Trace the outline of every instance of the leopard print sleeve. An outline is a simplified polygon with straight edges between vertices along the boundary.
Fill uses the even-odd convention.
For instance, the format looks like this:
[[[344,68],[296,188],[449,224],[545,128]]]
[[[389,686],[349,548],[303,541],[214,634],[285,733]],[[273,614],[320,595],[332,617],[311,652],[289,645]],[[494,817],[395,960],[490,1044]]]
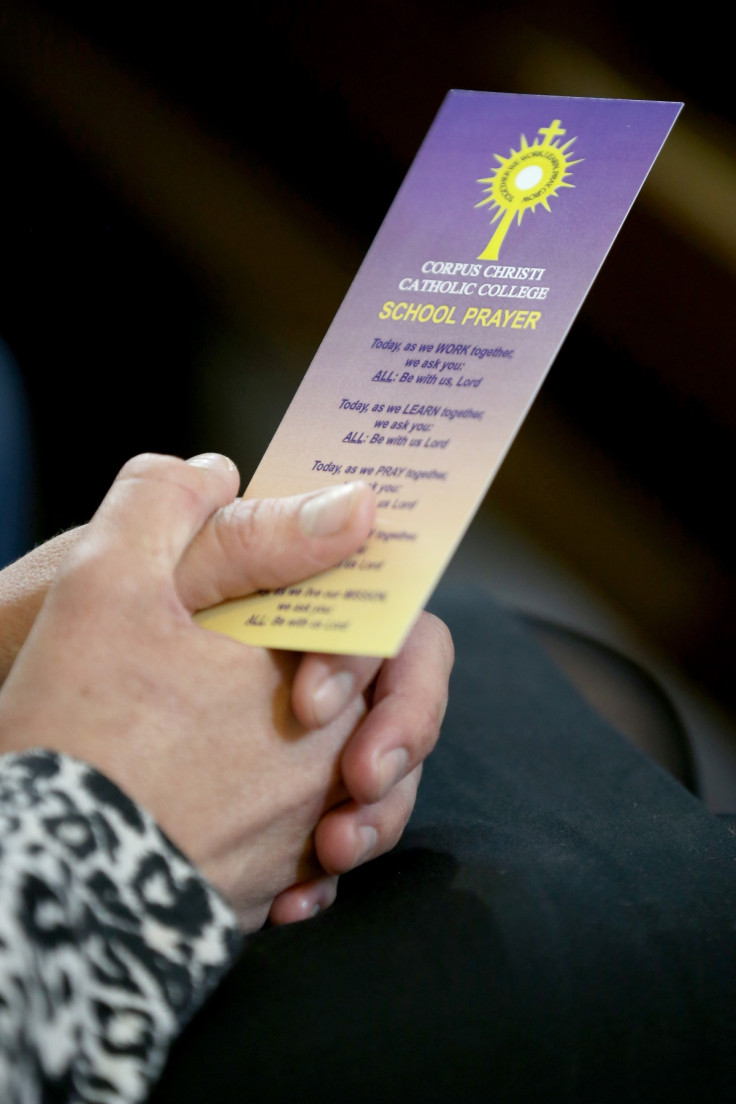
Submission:
[[[39,1104],[47,1100],[104,1104],[127,1104],[144,1099],[164,1062],[169,1043],[224,973],[239,949],[240,936],[234,914],[145,813],[102,775],[81,762],[51,752],[41,751],[0,757],[0,1100],[5,1104]]]

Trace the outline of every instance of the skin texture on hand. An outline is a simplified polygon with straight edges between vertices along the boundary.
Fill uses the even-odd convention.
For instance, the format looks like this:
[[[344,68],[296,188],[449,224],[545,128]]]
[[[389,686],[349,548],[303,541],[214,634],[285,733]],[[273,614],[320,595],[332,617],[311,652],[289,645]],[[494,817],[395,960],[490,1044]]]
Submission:
[[[413,806],[423,759],[435,745],[445,704],[453,651],[449,634],[440,622],[426,614],[421,616],[399,656],[389,661],[343,656],[307,656],[299,663],[295,656],[262,653],[258,688],[270,687],[283,738],[290,724],[318,731],[340,717],[338,746],[364,710],[362,693],[367,690],[374,706],[349,740],[337,770],[336,755],[330,784],[323,792],[323,819],[316,834],[316,857],[293,867],[297,883],[275,896],[270,919],[278,923],[301,919],[330,904],[335,894],[337,874],[390,848],[400,836]],[[281,585],[312,574],[340,560],[364,540],[372,520],[372,497],[366,487],[336,487],[327,496],[313,495],[267,503],[234,501],[238,479],[235,467],[223,458],[207,454],[184,464],[167,457],[133,460],[131,477],[122,472],[120,483],[135,486],[137,465],[174,464],[187,485],[193,467],[219,486],[216,506],[185,545],[173,569],[177,598],[187,613],[258,587]],[[0,574],[0,683],[11,667],[64,557],[87,534],[84,529],[60,536]],[[86,585],[70,604],[70,624],[84,611],[92,623],[121,586],[118,580],[109,593],[91,600]],[[155,671],[163,653],[154,635],[151,671]],[[142,542],[150,541],[149,523],[138,525]],[[66,575],[83,574],[73,555]],[[124,553],[134,532],[118,535]],[[284,691],[296,670],[290,705]],[[220,646],[245,648],[220,637]],[[126,724],[124,712],[110,721]],[[97,531],[92,544],[99,549],[101,534]],[[89,624],[80,637],[93,631]]]
[[[297,658],[246,646],[200,628],[191,619],[192,595],[179,596],[175,576],[186,547],[216,509],[233,501],[238,473],[218,461],[199,466],[164,457],[140,457],[126,465],[84,535],[69,552],[0,694],[0,746],[6,751],[41,746],[69,753],[99,768],[152,813],[163,829],[233,904],[245,928],[261,925],[276,893],[314,871],[310,834],[323,813],[343,796],[339,773],[339,753],[366,707],[359,699],[331,725],[307,732],[290,709],[290,684]],[[314,567],[321,552],[333,562],[363,538],[373,512],[369,491],[361,486],[340,490],[344,516],[334,537],[328,531],[315,538],[300,524],[301,500],[260,507],[252,521],[242,579],[233,579],[241,593],[286,572],[285,582]],[[192,591],[210,596],[211,564],[204,582],[195,570]],[[335,496],[328,492],[323,505],[335,514]],[[278,561],[276,548],[289,550]]]

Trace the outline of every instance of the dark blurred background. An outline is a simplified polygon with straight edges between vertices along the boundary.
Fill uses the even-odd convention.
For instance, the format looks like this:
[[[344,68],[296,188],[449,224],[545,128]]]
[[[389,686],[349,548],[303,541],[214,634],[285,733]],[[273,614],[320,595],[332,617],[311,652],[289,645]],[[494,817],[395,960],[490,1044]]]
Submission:
[[[736,706],[736,639],[731,476],[736,458],[736,393],[730,335],[736,282],[736,173],[730,39],[708,20],[650,21],[641,6],[571,0],[566,5],[448,2],[255,2],[240,10],[215,0],[190,12],[134,1],[9,3],[0,10],[0,103],[2,107],[2,279],[0,331],[21,369],[29,401],[35,450],[35,539],[88,518],[124,458],[144,448],[186,455],[212,448],[232,454],[246,478],[258,461],[448,88],[684,100],[687,107],[617,242],[488,499],[487,507],[614,603],[647,636],[722,702]]]

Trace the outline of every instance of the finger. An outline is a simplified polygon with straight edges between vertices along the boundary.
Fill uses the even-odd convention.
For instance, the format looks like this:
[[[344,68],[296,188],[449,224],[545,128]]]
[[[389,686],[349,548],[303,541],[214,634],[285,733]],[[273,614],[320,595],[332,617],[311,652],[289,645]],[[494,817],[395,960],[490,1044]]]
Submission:
[[[272,925],[281,925],[298,922],[313,917],[333,904],[336,897],[338,880],[337,876],[324,874],[310,881],[293,886],[279,894],[272,903],[268,919]]]
[[[205,522],[219,508],[232,500],[238,491],[239,477],[235,464],[220,454],[203,454],[188,462],[169,456],[143,454],[127,462],[122,468],[85,533],[71,551],[67,562],[76,565],[96,553],[105,553],[110,571],[122,568],[122,577],[136,573],[136,568],[144,566],[156,575],[172,573],[189,543]]]
[[[262,588],[268,589],[307,578],[335,565],[360,546],[370,532],[375,510],[375,498],[369,487],[362,482],[354,482],[303,495],[279,499],[251,500],[238,499],[216,513],[188,549],[176,580],[182,601],[191,610],[204,609],[230,598],[242,597]]]
[[[455,655],[449,630],[439,619],[424,612],[416,623],[399,654],[383,664],[376,682],[371,709],[345,748],[341,761],[343,780],[352,798],[360,804],[372,804],[384,797],[394,785],[420,764],[435,746],[447,704],[449,679]]]
[[[299,722],[309,729],[325,726],[335,720],[355,696],[364,692],[374,679],[383,662],[381,658],[371,657],[315,654],[304,655],[298,669],[292,689],[292,709]]]
[[[342,874],[392,849],[400,839],[413,810],[422,769],[420,764],[390,790],[382,800],[372,805],[360,805],[354,802],[348,802],[332,810],[322,818],[315,832],[315,849],[318,860],[327,872],[334,875]]]

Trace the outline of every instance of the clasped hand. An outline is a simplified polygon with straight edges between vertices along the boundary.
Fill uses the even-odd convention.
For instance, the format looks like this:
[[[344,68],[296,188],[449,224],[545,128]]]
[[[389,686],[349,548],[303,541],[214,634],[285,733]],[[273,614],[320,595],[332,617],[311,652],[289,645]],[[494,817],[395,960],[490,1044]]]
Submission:
[[[247,931],[259,927],[268,916],[275,924],[300,919],[332,903],[339,874],[391,848],[401,835],[413,807],[423,760],[435,744],[446,703],[453,650],[448,631],[439,620],[423,613],[396,659],[294,654],[250,647],[195,625],[192,612],[259,589],[287,585],[329,568],[357,549],[369,533],[375,509],[371,490],[358,482],[281,500],[245,501],[237,498],[239,478],[233,463],[212,453],[188,461],[145,455],[126,463],[90,525],[44,546],[0,574],[0,680],[0,752],[46,747],[79,757],[101,770],[154,815],[161,827],[232,903]]]

